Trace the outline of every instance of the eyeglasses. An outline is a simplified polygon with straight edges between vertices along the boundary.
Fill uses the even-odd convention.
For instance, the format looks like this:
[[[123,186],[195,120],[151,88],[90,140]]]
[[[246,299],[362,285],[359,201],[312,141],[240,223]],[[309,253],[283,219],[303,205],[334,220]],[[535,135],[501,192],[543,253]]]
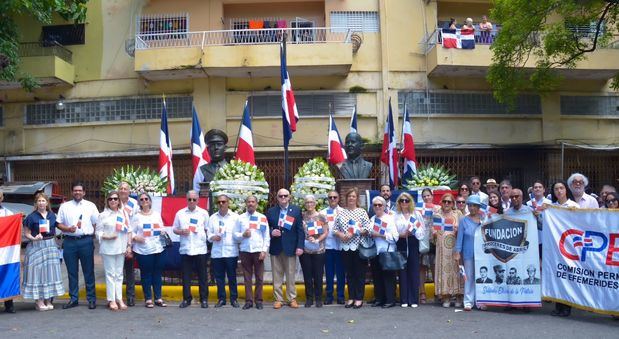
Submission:
[[[407,199],[403,198],[405,199],[400,199],[399,202],[402,203],[410,203],[410,201],[411,200]]]
[[[150,199],[146,197],[138,199],[141,201],[149,201]]]
[[[196,198],[187,198],[187,201],[192,202],[198,201],[198,199]]]
[[[442,200],[442,203],[448,204],[452,204],[454,202],[450,200]]]
[[[286,198],[290,195],[278,195],[278,198]]]
[[[573,180],[572,183],[575,184],[580,184],[580,185],[584,184],[584,181],[580,180]]]
[[[106,200],[111,201],[116,201],[120,198],[116,197],[110,197]]]
[[[479,182],[473,182],[470,184],[477,186],[477,185],[481,185],[481,183]]]
[[[614,198],[612,199],[608,199],[607,198],[606,203],[609,204],[618,202],[618,199]]]
[[[374,207],[383,207],[383,204],[373,204]]]
[[[460,190],[464,191],[468,191],[469,189],[466,187],[461,187]]]
[[[317,202],[313,201],[307,201],[304,203],[309,204],[314,204]]]
[[[333,200],[335,200],[339,198],[338,196],[329,196],[328,199]]]
[[[464,201],[456,201],[457,204],[463,204],[466,202]]]
[[[225,204],[229,201],[217,201],[217,204],[223,205],[221,204]]]

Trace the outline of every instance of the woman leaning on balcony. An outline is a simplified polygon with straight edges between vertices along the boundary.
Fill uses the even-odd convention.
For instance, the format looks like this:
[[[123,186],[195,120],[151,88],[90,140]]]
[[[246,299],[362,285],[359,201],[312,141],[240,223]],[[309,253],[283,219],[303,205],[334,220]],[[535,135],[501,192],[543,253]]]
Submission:
[[[492,22],[488,21],[487,16],[483,16],[481,21],[479,25],[480,35],[480,43],[491,44],[492,42],[492,34],[493,27]]]

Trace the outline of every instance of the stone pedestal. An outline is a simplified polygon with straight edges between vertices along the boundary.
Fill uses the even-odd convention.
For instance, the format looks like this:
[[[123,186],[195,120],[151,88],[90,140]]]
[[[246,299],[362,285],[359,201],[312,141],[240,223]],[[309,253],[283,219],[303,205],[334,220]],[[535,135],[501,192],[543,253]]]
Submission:
[[[200,182],[200,189],[199,196],[202,197],[206,197],[207,199],[207,204],[209,215],[213,215],[212,193],[210,189],[210,182]]]
[[[350,188],[356,187],[359,191],[359,204],[361,208],[367,209],[367,203],[366,190],[371,190],[373,185],[375,181],[374,179],[336,179],[336,189],[340,195],[340,205],[344,207],[346,203],[345,194]]]

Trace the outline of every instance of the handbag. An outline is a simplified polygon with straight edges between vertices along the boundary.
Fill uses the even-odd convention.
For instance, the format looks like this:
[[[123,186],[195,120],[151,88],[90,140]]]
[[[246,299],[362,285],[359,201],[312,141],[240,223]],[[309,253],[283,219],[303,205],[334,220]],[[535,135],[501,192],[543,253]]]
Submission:
[[[372,245],[368,246],[364,245],[364,243],[360,241],[359,245],[358,250],[359,257],[364,260],[368,260],[372,259],[377,256],[377,250],[375,242],[372,242]]]
[[[172,246],[172,241],[170,237],[167,232],[163,231],[162,231],[159,237],[159,240],[161,244],[164,249],[168,248]]]
[[[383,270],[392,271],[396,271],[404,269],[406,265],[407,260],[399,251],[389,252],[389,244],[388,246],[387,252],[383,252],[379,254],[379,262]]]

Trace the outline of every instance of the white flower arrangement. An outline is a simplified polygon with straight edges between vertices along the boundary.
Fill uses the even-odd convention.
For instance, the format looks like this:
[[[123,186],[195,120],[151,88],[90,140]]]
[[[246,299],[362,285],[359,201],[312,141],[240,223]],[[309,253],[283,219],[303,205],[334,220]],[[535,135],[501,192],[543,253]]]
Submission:
[[[213,198],[223,193],[230,198],[229,209],[237,213],[244,213],[246,209],[245,200],[247,196],[253,195],[257,197],[259,201],[258,211],[263,211],[266,209],[268,202],[269,186],[265,179],[264,172],[259,169],[255,165],[237,160],[233,160],[218,170],[210,184],[210,188],[213,193]],[[218,206],[213,205],[216,211]]]
[[[128,165],[114,170],[113,174],[106,178],[102,187],[103,193],[107,195],[110,191],[117,190],[121,182],[126,182],[130,185],[130,194],[139,194],[144,192],[153,194],[164,194],[166,191],[167,180],[161,178],[157,172],[148,168],[140,168],[139,165],[136,169],[133,165]]]
[[[450,173],[448,169],[441,165],[434,165],[430,163],[430,164],[423,166],[423,165],[419,167],[416,173],[404,186],[408,189],[415,189],[425,187],[436,189],[448,189],[456,183],[455,176]]]
[[[316,211],[324,208],[328,192],[335,188],[335,179],[331,173],[328,164],[324,159],[317,157],[307,162],[302,166],[294,177],[294,181],[291,188],[291,193],[293,197],[293,202],[303,208],[304,202],[304,197],[309,194],[315,195],[316,201]]]

